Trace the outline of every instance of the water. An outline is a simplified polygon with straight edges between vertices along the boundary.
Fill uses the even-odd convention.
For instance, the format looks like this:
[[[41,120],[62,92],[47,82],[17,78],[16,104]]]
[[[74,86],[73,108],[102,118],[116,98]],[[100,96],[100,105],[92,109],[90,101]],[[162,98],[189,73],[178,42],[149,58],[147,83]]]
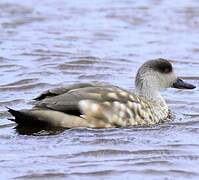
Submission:
[[[31,107],[31,99],[38,95],[41,91],[62,85],[77,82],[85,82],[94,80],[112,83],[128,89],[133,89],[133,78],[138,67],[146,60],[159,57],[172,59],[177,74],[197,86],[199,77],[199,47],[198,35],[199,31],[199,2],[195,0],[172,1],[166,0],[130,0],[117,1],[111,0],[62,0],[58,1],[50,0],[29,0],[25,1],[17,0],[0,0],[0,7],[0,95],[0,108],[1,112],[0,131],[0,179],[92,179],[189,179],[187,178],[198,179],[199,157],[199,95],[198,88],[192,91],[186,91],[170,89],[163,93],[173,113],[173,121],[168,123],[152,127],[99,130],[83,129],[57,130],[50,131],[39,130],[31,132],[23,129],[15,129],[15,124],[7,120],[9,116],[6,110],[5,105],[18,109]]]

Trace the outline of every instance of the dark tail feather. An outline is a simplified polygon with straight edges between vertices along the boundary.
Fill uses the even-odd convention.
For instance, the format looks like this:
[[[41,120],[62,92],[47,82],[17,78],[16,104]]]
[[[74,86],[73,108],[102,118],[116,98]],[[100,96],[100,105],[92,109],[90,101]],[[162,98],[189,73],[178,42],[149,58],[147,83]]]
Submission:
[[[41,121],[37,118],[32,116],[28,113],[27,112],[19,111],[6,107],[7,108],[9,113],[13,115],[12,116],[15,118],[9,118],[9,120],[16,122],[18,125],[23,126],[37,126],[41,127],[42,126],[46,126],[47,124],[43,121]]]

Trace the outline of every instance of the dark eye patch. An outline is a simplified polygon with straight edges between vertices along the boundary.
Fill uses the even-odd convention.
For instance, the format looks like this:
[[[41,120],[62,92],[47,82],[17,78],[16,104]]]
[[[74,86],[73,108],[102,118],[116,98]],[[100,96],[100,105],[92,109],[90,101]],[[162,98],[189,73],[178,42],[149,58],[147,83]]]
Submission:
[[[163,73],[168,73],[172,72],[172,67],[171,63],[167,60],[163,59],[156,59],[158,60],[154,60],[153,63],[150,64],[150,68],[151,68],[156,71]]]
[[[171,69],[167,68],[165,70],[164,68],[164,73],[170,73],[171,71]]]

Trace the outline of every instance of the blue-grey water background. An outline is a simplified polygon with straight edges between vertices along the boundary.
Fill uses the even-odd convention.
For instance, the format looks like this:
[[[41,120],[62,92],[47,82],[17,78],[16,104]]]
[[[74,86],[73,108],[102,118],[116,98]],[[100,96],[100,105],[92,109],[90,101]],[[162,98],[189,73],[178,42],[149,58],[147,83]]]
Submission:
[[[161,57],[171,59],[178,75],[198,86],[199,72],[199,0],[192,0],[90,0],[0,0],[0,117],[0,179],[117,179],[199,179],[199,92],[198,88],[192,91],[186,91],[170,89],[163,93],[173,113],[172,122],[152,127],[142,128],[111,129],[107,130],[77,129],[50,131],[41,131],[29,134],[16,130],[14,123],[7,120],[9,115],[6,111],[6,106],[18,109],[31,107],[30,100],[46,89],[76,82],[98,81],[109,82],[130,90],[134,88],[133,80],[137,69],[145,60]]]

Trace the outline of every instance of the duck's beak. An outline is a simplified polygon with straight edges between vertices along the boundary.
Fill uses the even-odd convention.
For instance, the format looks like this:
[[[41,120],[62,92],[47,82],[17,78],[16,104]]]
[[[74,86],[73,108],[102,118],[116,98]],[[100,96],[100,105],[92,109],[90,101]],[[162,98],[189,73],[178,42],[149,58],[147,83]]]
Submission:
[[[177,78],[175,82],[174,82],[172,87],[174,88],[181,89],[193,89],[197,87],[193,85],[183,81],[182,79],[178,78]]]

